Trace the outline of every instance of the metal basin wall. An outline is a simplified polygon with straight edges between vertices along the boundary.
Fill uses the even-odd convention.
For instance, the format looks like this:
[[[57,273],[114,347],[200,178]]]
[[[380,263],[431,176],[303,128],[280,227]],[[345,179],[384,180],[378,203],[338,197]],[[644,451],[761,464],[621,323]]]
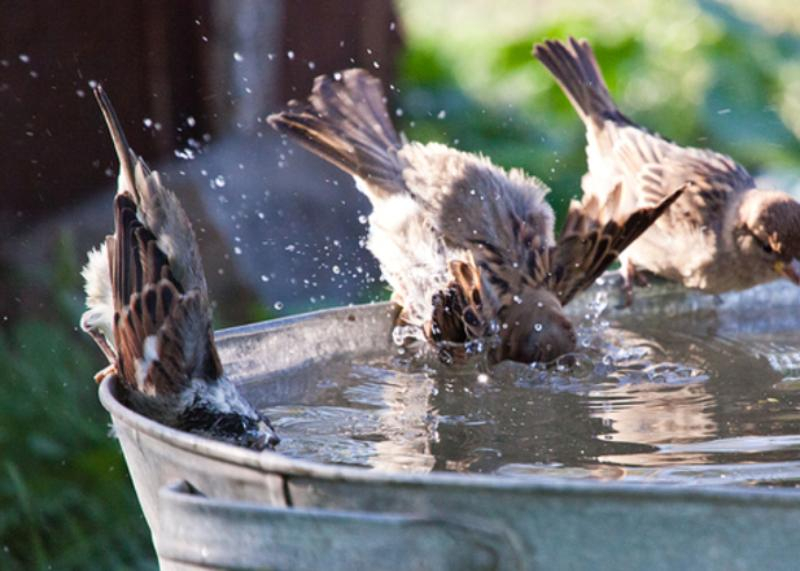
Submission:
[[[256,453],[166,428],[125,408],[117,399],[115,380],[109,377],[100,388],[100,400],[111,415],[163,569],[532,569],[755,569],[795,569],[800,555],[800,495],[790,490],[685,488],[651,485],[435,473],[404,474],[326,465],[292,459],[273,452]],[[227,330],[217,335],[225,368],[257,404],[302,381],[303,366],[316,360],[386,350],[393,310],[386,304],[330,310]]]

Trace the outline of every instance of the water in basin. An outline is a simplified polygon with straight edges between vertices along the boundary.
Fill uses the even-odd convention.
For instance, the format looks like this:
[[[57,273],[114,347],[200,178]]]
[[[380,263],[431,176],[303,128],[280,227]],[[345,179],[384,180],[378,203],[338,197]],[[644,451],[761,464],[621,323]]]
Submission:
[[[338,359],[292,371],[287,397],[264,408],[283,438],[279,451],[293,457],[393,471],[445,471],[491,473],[519,477],[533,476],[671,483],[678,485],[722,484],[791,486],[800,480],[800,297],[792,285],[778,283],[749,292],[720,298],[667,291],[641,296],[634,311],[604,310],[606,291],[596,292],[573,311],[581,319],[581,346],[573,364],[544,368],[505,363],[490,369],[478,360],[455,369],[398,349],[386,353]]]

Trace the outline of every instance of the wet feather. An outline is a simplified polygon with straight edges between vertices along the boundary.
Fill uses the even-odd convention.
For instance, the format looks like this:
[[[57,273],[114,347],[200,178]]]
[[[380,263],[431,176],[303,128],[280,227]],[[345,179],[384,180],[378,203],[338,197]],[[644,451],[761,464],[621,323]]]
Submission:
[[[434,345],[450,359],[464,352],[452,347],[491,338],[493,346],[489,351],[493,360],[548,361],[576,347],[573,326],[563,314],[563,305],[593,281],[629,243],[645,218],[650,223],[668,207],[665,203],[653,216],[607,221],[599,219],[602,207],[589,202],[574,210],[572,230],[559,247],[554,238],[554,214],[545,197],[549,190],[543,182],[516,169],[507,171],[494,165],[489,159],[435,143],[407,142],[393,131],[380,82],[363,70],[353,69],[338,74],[339,79],[323,76],[317,79],[306,103],[292,102],[286,111],[269,116],[269,124],[352,175],[373,206],[368,247],[380,262],[383,274],[394,291],[393,299],[403,304],[402,323],[420,328]],[[563,302],[551,290],[569,287]],[[587,243],[596,235],[597,247],[574,246]],[[616,201],[606,201],[616,216]],[[563,277],[553,280],[553,271]]]
[[[278,441],[267,419],[254,410],[225,375],[214,343],[206,283],[194,234],[189,221],[176,196],[162,185],[158,174],[151,171],[129,148],[109,100],[99,86],[95,93],[108,125],[120,163],[118,190],[114,200],[114,233],[99,250],[93,250],[82,273],[86,281],[87,311],[81,321],[82,327],[93,336],[112,364],[103,374],[116,374],[124,388],[129,404],[138,411],[166,424],[237,444],[258,449],[274,446]],[[212,422],[215,413],[228,419],[225,423]],[[232,414],[239,419],[230,423]],[[224,425],[237,429],[223,430]],[[188,419],[199,419],[193,425]]]

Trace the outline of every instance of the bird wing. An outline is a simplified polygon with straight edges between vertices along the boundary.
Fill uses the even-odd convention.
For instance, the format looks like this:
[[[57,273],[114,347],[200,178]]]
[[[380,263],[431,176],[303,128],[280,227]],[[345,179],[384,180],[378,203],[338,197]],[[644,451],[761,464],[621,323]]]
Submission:
[[[727,203],[734,194],[753,188],[756,184],[745,168],[726,155],[709,150],[681,146],[637,127],[623,127],[616,130],[612,161],[617,165],[618,179],[622,181],[627,192],[632,192],[636,199],[637,206],[654,206],[671,194],[675,189],[686,185],[684,194],[673,209],[672,207],[662,220],[672,228],[684,227],[690,230],[714,226],[722,223]]]
[[[128,144],[119,120],[105,91],[99,85],[93,90],[107,124],[120,165],[118,193],[128,193],[136,208],[135,212],[149,230],[156,236],[160,250],[167,256],[172,271],[185,290],[197,289],[207,298],[207,285],[195,236],[189,219],[175,194],[164,186],[157,172],[151,172],[145,162],[133,152]]]
[[[462,344],[474,339],[479,339],[487,336],[489,321],[484,314],[484,306],[480,271],[470,256],[466,261],[455,260],[450,263],[450,272],[453,279],[443,291],[435,293],[432,300],[433,309],[430,320],[424,326],[425,335],[432,343]]]
[[[574,296],[590,286],[619,256],[624,250],[656,221],[684,193],[683,189],[678,189],[654,206],[643,207],[626,216],[619,216],[618,207],[620,202],[621,186],[617,185],[602,205],[595,196],[585,197],[583,202],[572,202],[563,228],[555,246],[547,250],[534,251],[533,258],[536,262],[532,275],[535,280],[545,284],[559,299],[562,305],[567,304]]]
[[[149,395],[175,394],[186,387],[195,377],[211,381],[222,377],[223,370],[213,341],[205,278],[191,225],[176,196],[162,185],[157,173],[153,173],[130,149],[113,108],[105,92],[98,85],[95,94],[109,128],[120,163],[119,189],[114,202],[114,234],[106,240],[114,311],[113,329],[116,348],[117,373],[129,387]]]
[[[149,395],[175,394],[186,387],[194,377],[211,381],[222,376],[222,367],[213,342],[210,317],[201,291],[195,288],[186,292],[173,274],[168,258],[159,247],[155,235],[139,221],[133,196],[123,192],[115,198],[115,233],[109,240],[111,279],[115,310],[114,323],[114,336],[117,348],[117,370],[122,379],[132,388]]]

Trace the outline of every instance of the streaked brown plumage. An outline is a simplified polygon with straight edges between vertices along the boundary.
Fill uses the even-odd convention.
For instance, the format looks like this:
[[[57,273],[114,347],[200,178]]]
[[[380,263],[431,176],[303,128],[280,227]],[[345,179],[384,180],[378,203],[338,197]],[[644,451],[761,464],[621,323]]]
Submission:
[[[639,126],[619,111],[611,97],[591,48],[587,42],[570,38],[569,42],[547,41],[534,47],[534,54],[547,68],[562,88],[586,127],[588,171],[583,180],[584,195],[604,200],[609,190],[621,184],[621,205],[624,212],[657,203],[678,186],[686,184],[682,198],[626,251],[622,258],[628,285],[638,268],[713,294],[742,289],[783,277],[798,283],[800,248],[800,205],[786,193],[758,189],[749,173],[728,156],[710,150],[679,146]]]
[[[587,286],[672,203],[679,193],[667,197],[655,207],[642,209],[627,218],[617,217],[619,191],[612,192],[604,203],[592,200],[572,204],[567,224],[557,242],[553,235],[554,214],[544,198],[549,189],[540,181],[517,170],[503,171],[485,158],[436,144],[409,143],[398,136],[390,120],[380,82],[363,70],[353,69],[331,76],[318,76],[307,102],[290,102],[288,110],[268,117],[271,125],[355,177],[357,185],[373,204],[368,247],[381,263],[383,274],[393,289],[395,301],[404,306],[400,321],[419,328],[452,359],[452,346],[498,334],[499,342],[491,351],[492,360],[549,361],[576,348],[574,327],[563,314],[563,306]]]
[[[115,373],[125,388],[129,404],[138,411],[171,426],[256,449],[274,446],[278,441],[268,420],[253,409],[225,376],[214,344],[206,281],[191,224],[176,196],[162,185],[157,172],[152,172],[129,148],[110,102],[102,89],[97,86],[95,93],[111,134],[120,164],[119,186],[114,202],[114,231],[97,250],[92,251],[82,273],[86,283],[87,309],[81,320],[81,327],[93,337],[109,360],[110,366],[98,374],[98,380]]]

